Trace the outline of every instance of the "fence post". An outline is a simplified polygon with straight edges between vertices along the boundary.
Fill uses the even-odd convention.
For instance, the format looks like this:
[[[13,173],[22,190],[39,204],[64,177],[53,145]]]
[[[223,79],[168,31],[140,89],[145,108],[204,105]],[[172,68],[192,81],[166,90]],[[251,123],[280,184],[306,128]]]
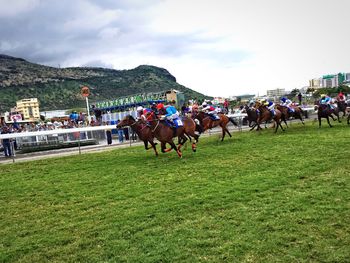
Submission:
[[[12,139],[10,142],[11,156],[14,164],[15,160],[15,155],[14,142]]]

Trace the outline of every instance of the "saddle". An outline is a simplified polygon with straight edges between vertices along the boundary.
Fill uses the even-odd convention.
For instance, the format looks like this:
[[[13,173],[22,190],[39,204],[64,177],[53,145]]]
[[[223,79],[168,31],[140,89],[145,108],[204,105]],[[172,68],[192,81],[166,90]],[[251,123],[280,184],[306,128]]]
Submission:
[[[175,119],[174,118],[173,122],[170,121],[166,119],[165,122],[166,125],[172,128],[178,128],[183,126],[183,123],[181,119],[179,118]]]
[[[208,116],[209,116],[211,120],[215,121],[220,120],[220,117],[218,115],[214,115],[208,114]]]

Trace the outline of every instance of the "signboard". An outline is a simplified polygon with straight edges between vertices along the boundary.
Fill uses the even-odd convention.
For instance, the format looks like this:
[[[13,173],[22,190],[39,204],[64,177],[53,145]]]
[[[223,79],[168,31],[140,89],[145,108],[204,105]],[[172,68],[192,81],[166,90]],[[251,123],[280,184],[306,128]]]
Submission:
[[[89,95],[89,88],[85,86],[83,88],[82,86],[81,93],[83,97],[88,97]]]

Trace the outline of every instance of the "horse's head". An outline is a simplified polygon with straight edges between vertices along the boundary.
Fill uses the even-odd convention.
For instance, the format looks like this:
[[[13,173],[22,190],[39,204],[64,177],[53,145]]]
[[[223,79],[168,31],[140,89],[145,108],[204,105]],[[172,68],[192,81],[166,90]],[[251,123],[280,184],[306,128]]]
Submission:
[[[202,111],[198,111],[198,112],[195,117],[197,119],[200,121],[202,121],[205,116],[205,113]]]
[[[128,115],[126,116],[117,124],[117,128],[121,128],[123,127],[133,125],[131,124],[135,123],[135,119],[132,117],[134,116]]]

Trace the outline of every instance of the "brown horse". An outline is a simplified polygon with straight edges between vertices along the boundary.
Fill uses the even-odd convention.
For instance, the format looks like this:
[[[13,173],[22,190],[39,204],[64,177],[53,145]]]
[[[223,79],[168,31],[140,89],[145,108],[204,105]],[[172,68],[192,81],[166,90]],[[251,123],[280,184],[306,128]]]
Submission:
[[[303,115],[303,110],[298,106],[293,107],[293,110],[295,111],[290,111],[287,106],[282,106],[284,105],[277,104],[276,107],[278,110],[282,112],[284,118],[281,119],[285,122],[285,123],[288,128],[288,126],[286,120],[287,120],[293,117],[294,119],[298,119],[303,123],[301,124],[305,125],[302,115]]]
[[[257,130],[261,130],[260,124],[263,122],[270,121],[268,120],[273,120],[276,122],[276,126],[275,133],[277,132],[279,126],[284,132],[284,130],[281,124],[282,118],[282,113],[280,110],[276,109],[274,110],[274,114],[272,115],[271,111],[265,106],[258,102],[256,102],[255,106],[259,111],[257,122],[258,127]]]
[[[192,150],[196,152],[196,142],[198,142],[199,135],[195,134],[195,129],[196,125],[194,121],[188,117],[184,117],[182,121],[184,125],[176,128],[171,127],[167,124],[165,120],[159,120],[154,114],[153,117],[149,122],[153,134],[161,143],[161,151],[164,153],[172,150],[173,149],[176,151],[179,157],[182,157],[181,147],[183,146],[188,139],[186,135],[190,137],[188,138],[194,137],[196,141],[192,143]],[[179,138],[179,144],[177,148],[173,140],[174,136]],[[166,143],[170,144],[171,148],[166,149]]]
[[[315,110],[317,110],[319,125],[320,128],[321,126],[321,118],[326,118],[328,123],[330,127],[334,127],[330,124],[329,117],[331,117],[335,122],[335,118],[331,115],[334,114],[337,116],[339,122],[342,122],[340,121],[338,111],[339,110],[330,108],[330,106],[325,104],[318,104],[320,105],[315,105]]]
[[[227,124],[231,121],[234,125],[238,126],[234,120],[235,119],[227,117],[224,113],[220,113],[217,115],[221,118],[217,120],[212,120],[211,116],[201,111],[194,117],[198,119],[201,125],[203,132],[209,129],[211,129],[219,125],[222,129],[222,137],[221,141],[223,141],[226,133],[231,137],[233,137],[232,136],[227,128]]]
[[[146,123],[145,122],[140,120],[136,121],[131,115],[127,115],[123,120],[117,124],[117,128],[121,128],[123,127],[130,126],[131,128],[138,136],[144,143],[145,149],[147,150],[153,148],[156,155],[157,157],[158,155],[158,151],[157,153],[156,144],[158,143],[154,143],[154,136],[150,127],[146,125]],[[148,143],[150,143],[152,147],[148,147]]]

